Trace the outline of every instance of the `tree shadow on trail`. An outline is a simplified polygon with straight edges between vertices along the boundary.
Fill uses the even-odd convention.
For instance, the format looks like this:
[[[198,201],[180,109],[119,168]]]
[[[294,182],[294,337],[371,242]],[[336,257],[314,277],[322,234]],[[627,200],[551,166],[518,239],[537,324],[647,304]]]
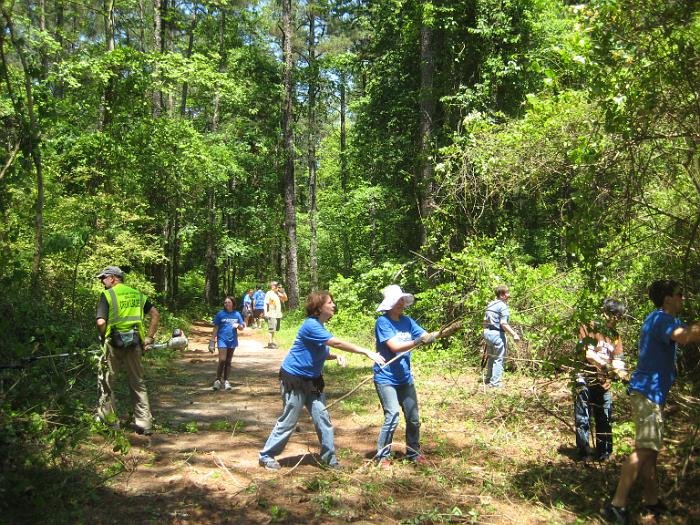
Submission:
[[[566,509],[580,517],[592,517],[597,515],[603,503],[614,490],[619,472],[619,464],[610,462],[600,463],[575,462],[567,459],[559,461],[535,461],[524,464],[512,478],[514,485],[523,498],[538,501],[547,508]]]

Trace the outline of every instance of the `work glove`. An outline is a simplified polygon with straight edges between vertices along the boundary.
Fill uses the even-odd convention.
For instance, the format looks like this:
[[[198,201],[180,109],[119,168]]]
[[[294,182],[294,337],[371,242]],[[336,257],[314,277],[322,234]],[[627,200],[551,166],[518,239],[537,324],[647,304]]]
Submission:
[[[433,343],[436,339],[439,332],[425,332],[415,340],[414,341],[417,347],[425,344],[429,344]]]
[[[213,340],[209,340],[208,347],[208,349],[210,353],[214,353],[216,346],[215,341]]]
[[[146,337],[144,341],[144,350],[148,350],[154,343],[155,342],[153,337]]]

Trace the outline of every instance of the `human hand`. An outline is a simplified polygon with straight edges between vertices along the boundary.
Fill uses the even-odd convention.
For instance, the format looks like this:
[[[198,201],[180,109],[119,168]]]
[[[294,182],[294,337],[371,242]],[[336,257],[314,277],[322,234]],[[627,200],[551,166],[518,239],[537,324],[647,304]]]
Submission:
[[[347,365],[347,358],[343,355],[341,355],[337,354],[336,357],[337,364],[341,367],[346,367]]]
[[[387,362],[386,361],[382,355],[376,352],[373,352],[367,349],[366,353],[367,357],[373,360],[376,364],[381,365],[379,366],[383,365]]]
[[[439,332],[425,332],[415,340],[414,341],[417,347],[425,344],[429,344],[433,343],[436,339]]]
[[[144,341],[144,351],[145,351],[149,350],[154,343],[155,342],[153,337],[146,337]]]
[[[216,346],[216,344],[214,340],[209,340],[208,346],[208,350],[210,353],[214,353]]]
[[[514,341],[518,342],[519,341],[521,340],[520,336],[516,333],[514,333],[513,336]]]

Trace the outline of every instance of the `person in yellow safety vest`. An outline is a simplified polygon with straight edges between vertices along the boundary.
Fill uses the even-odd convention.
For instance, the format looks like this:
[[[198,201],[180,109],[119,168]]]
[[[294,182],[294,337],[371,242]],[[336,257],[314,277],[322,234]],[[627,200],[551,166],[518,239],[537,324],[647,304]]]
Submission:
[[[104,347],[98,370],[98,417],[108,425],[118,428],[119,424],[112,385],[114,380],[114,376],[121,365],[126,369],[129,388],[133,405],[136,434],[152,435],[153,422],[145,382],[143,376],[142,353],[154,344],[154,338],[160,318],[159,312],[142,292],[123,284],[124,273],[118,266],[109,266],[97,275],[105,288],[99,298],[96,315],[96,322]],[[150,316],[148,330],[144,326],[144,315]]]

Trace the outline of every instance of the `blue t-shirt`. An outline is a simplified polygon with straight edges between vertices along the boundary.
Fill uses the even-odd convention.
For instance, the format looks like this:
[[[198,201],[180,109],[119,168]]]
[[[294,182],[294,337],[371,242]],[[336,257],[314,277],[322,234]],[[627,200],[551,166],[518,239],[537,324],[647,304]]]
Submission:
[[[648,315],[642,327],[639,345],[639,356],[637,366],[630,379],[629,390],[639,392],[653,402],[660,405],[664,404],[668,393],[676,377],[675,365],[677,344],[670,338],[675,329],[684,325],[682,321],[661,309],[657,309]]]
[[[331,351],[325,343],[334,337],[316,317],[307,317],[303,323],[289,352],[282,363],[281,368],[290,374],[306,378],[316,378],[321,376],[324,364]]]
[[[264,309],[265,292],[261,290],[256,290],[253,295],[253,301],[254,309],[258,309],[260,310]]]
[[[402,315],[397,322],[391,319],[385,314],[378,318],[375,323],[375,329],[376,349],[387,362],[398,355],[388,348],[386,342],[396,336],[401,341],[412,341],[425,332],[412,318]],[[374,381],[379,384],[396,386],[414,383],[411,370],[410,353],[407,353],[389,365],[383,368],[377,364],[374,365]]]
[[[501,322],[508,323],[509,313],[509,309],[507,305],[504,301],[498,299],[489,303],[486,308],[484,316],[484,322],[485,328],[501,330]]]
[[[250,306],[251,310],[252,308],[252,297],[247,293],[245,293],[243,298],[242,301],[243,307]]]
[[[238,346],[237,329],[233,328],[233,324],[237,323],[244,326],[244,322],[241,314],[237,311],[228,312],[224,309],[221,309],[215,316],[212,322],[213,325],[218,327],[217,332],[217,344],[218,348],[234,348]]]

